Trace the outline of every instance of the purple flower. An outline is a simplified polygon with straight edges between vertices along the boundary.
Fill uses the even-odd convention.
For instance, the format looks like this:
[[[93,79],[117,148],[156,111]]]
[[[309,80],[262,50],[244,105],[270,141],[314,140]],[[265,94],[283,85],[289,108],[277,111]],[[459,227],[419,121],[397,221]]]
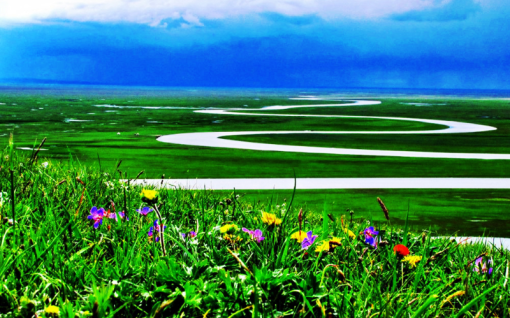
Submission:
[[[375,237],[373,237],[379,234],[379,233],[377,230],[376,232],[373,226],[369,227],[364,230],[365,240],[366,243],[376,248],[377,247],[377,243]]]
[[[193,238],[197,236],[196,232],[192,231],[191,230],[188,234],[184,233],[181,233],[181,235],[183,238],[184,240],[186,237],[187,236],[191,238]]]
[[[308,231],[310,232],[307,232],[307,235],[303,240],[301,244],[302,245],[302,249],[308,249],[315,241],[318,236],[317,235],[313,235],[312,231]]]
[[[90,214],[87,218],[93,220],[94,220],[94,228],[97,229],[102,223],[102,222],[104,215],[105,210],[102,208],[98,209],[95,205],[90,211],[91,216]]]
[[[115,213],[109,213],[108,217],[111,219],[113,219],[117,220],[117,214]],[[119,215],[121,219],[125,217],[125,213],[123,212],[119,212]],[[126,219],[129,220],[129,218]]]
[[[145,216],[149,213],[153,211],[154,210],[148,207],[144,207],[141,209],[137,209],[136,211]]]
[[[487,268],[492,262],[492,260],[490,259],[486,261],[488,262],[483,262],[483,257],[480,257],[475,260],[475,261],[473,270],[479,273],[486,273],[489,275],[491,275],[493,268]]]
[[[160,224],[159,226],[158,224],[158,220],[157,218],[154,222],[154,226],[152,227],[150,227],[148,234],[149,237],[156,236],[155,241],[158,242],[159,240],[160,239],[158,234],[154,232],[160,232],[158,231],[164,232],[164,229],[167,227],[165,226],[164,225],[162,229]]]
[[[242,228],[242,230],[250,235],[252,239],[256,240],[257,243],[259,243],[263,240],[266,238],[262,236],[262,231],[259,229],[254,230],[254,231],[246,229],[247,228]]]

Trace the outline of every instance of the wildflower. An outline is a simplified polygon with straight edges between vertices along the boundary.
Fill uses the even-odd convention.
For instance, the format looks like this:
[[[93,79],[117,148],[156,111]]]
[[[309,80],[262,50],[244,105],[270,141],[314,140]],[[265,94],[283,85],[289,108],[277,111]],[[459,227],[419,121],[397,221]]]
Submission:
[[[229,243],[234,244],[238,242],[242,241],[242,238],[238,236],[234,236],[233,234],[225,234],[224,239],[228,241]]]
[[[334,237],[328,241],[331,243],[334,243],[336,245],[341,245],[341,238],[337,237]]]
[[[256,240],[257,243],[261,243],[260,242],[265,239],[264,238],[262,235],[262,231],[259,229],[254,230],[256,231],[249,230],[245,228],[242,228],[242,231],[249,233],[252,239]]]
[[[303,239],[302,244],[301,242],[302,249],[307,249],[312,245],[313,245],[315,241],[318,236],[317,235],[313,235],[312,231],[308,231],[310,232],[307,232],[307,236]]]
[[[94,228],[97,229],[102,223],[105,211],[104,208],[96,209],[98,208],[94,206],[90,211],[91,215],[88,216],[88,219],[94,220]]]
[[[490,259],[486,261],[488,262],[483,262],[483,257],[480,257],[475,260],[475,261],[473,270],[479,273],[486,273],[489,275],[491,275],[493,268],[487,268],[492,262],[492,260]]]
[[[196,232],[192,231],[191,230],[188,234],[184,233],[181,233],[181,235],[185,240],[186,236],[193,238],[197,236]]]
[[[109,209],[108,212],[108,216],[110,219],[114,219],[117,220],[117,214],[113,212],[109,212]],[[121,219],[125,217],[125,213],[123,211],[118,213]]]
[[[316,252],[329,251],[329,242],[328,240],[324,240],[320,242],[320,243],[315,250]]]
[[[154,210],[148,207],[144,207],[141,209],[137,209],[136,211],[144,216],[145,216],[149,213],[153,211]]]
[[[156,203],[158,198],[158,192],[154,190],[152,190],[142,189],[142,191],[140,194],[142,201],[148,203]]]
[[[53,305],[49,305],[51,306],[46,307],[44,311],[46,314],[50,315],[54,315],[58,316],[60,314],[59,307]]]
[[[349,238],[354,239],[356,238],[356,236],[353,231],[350,230],[346,228],[342,229],[345,231],[343,232],[347,234]]]
[[[109,189],[112,190],[114,190],[115,186],[114,188],[114,183],[110,181],[106,181],[105,183],[104,181],[105,186]]]
[[[42,164],[41,162],[41,166],[44,168],[47,168],[49,166],[49,162],[44,162]]]
[[[7,198],[7,194],[4,192],[0,192],[0,207],[2,207],[5,201],[4,197]]]
[[[158,220],[157,218],[154,222],[154,226],[152,228],[151,226],[147,236],[152,237],[154,234],[156,237],[155,241],[158,242],[160,238],[159,239],[159,235],[155,235],[154,231],[159,232],[159,231],[164,232],[165,227],[167,226],[163,226],[163,228],[161,228],[161,225],[158,225]]]
[[[220,227],[220,232],[223,233],[234,232],[238,230],[238,227],[234,224],[227,224]]]
[[[401,244],[397,244],[393,249],[395,253],[399,256],[406,256],[410,254],[410,253],[409,249],[405,246]]]
[[[298,243],[300,243],[305,239],[307,235],[306,232],[302,231],[297,231],[299,232],[296,232],[291,235],[291,239],[296,239]]]
[[[366,243],[374,247],[377,247],[377,243],[375,237],[373,237],[379,234],[379,233],[377,230],[376,232],[373,226],[369,227],[364,230],[365,240]]]
[[[9,223],[7,224],[12,225],[14,224],[14,220],[12,218],[8,218],[4,217],[3,220],[4,225],[5,223]]]
[[[337,237],[333,237],[332,239],[328,240],[323,240],[321,241],[319,246],[315,249],[316,252],[327,251],[328,251],[336,246],[341,245],[341,239]]]
[[[270,225],[278,225],[282,223],[282,221],[279,217],[278,219],[275,214],[267,213],[268,212],[263,212],[262,215],[262,222],[267,224]]]
[[[403,262],[408,262],[411,267],[415,267],[418,262],[422,259],[422,256],[410,255],[406,255],[402,261]]]

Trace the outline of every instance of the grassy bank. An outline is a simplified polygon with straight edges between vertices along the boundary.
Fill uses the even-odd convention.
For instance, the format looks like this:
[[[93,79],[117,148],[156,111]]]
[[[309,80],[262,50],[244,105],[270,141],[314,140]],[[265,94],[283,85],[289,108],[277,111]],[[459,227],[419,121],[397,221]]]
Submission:
[[[319,210],[304,210],[302,230],[313,234],[309,248],[291,237],[299,230],[298,208],[290,195],[285,202],[250,201],[236,193],[222,193],[209,191],[159,190],[157,194],[146,192],[118,181],[124,175],[123,164],[103,165],[100,169],[82,165],[74,160],[63,162],[39,160],[25,154],[3,152],[0,161],[0,190],[2,194],[0,240],[0,313],[5,316],[116,317],[452,317],[490,316],[509,317],[508,252],[490,246],[458,244],[447,239],[432,239],[434,232],[410,232],[403,226],[391,226],[389,222],[356,218],[352,223],[349,216],[331,215],[328,202]],[[156,219],[165,229],[158,232],[154,225]],[[409,248],[409,254],[402,246],[396,254],[394,250],[399,243]],[[143,207],[154,210],[143,216]],[[376,234],[366,229],[375,225]],[[262,233],[246,233],[242,228]],[[14,182],[11,188],[11,170]]]
[[[354,219],[358,220],[369,219],[378,224],[386,221],[375,199],[379,196],[385,203],[391,214],[391,224],[403,227],[407,216],[410,229],[414,231],[431,230],[438,235],[481,236],[510,237],[510,229],[507,225],[510,220],[508,209],[510,202],[510,192],[505,189],[363,189],[350,189],[346,190],[338,189],[310,190],[297,189],[294,201],[294,205],[307,211],[321,211],[326,201],[329,212],[338,217],[350,210],[354,211]],[[291,198],[293,190],[257,190],[247,191],[241,190],[237,192],[248,202],[259,202],[266,205],[271,203],[280,205]],[[229,191],[220,192],[227,196]]]

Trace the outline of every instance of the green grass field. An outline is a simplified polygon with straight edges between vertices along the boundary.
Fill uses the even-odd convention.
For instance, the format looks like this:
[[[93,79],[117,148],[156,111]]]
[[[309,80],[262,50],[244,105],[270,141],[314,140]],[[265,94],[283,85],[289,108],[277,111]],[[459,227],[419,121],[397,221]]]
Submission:
[[[348,214],[347,209],[354,210],[354,219],[370,219],[377,223],[385,221],[376,200],[378,196],[384,201],[391,215],[392,225],[404,225],[409,207],[409,227],[415,231],[432,230],[439,235],[470,235],[483,236],[510,237],[510,230],[507,225],[510,218],[509,208],[510,202],[510,193],[506,190],[489,190],[467,189],[442,190],[426,189],[351,189],[349,190],[297,190],[294,203],[298,207],[302,208],[306,211],[322,211],[326,202],[327,210],[336,215]],[[255,202],[281,204],[287,202],[292,196],[292,190],[267,191],[269,190],[247,191],[237,191],[247,202]],[[219,191],[226,196],[233,192]]]
[[[419,193],[400,193],[397,199],[392,192],[383,198],[390,209],[389,221],[382,221],[383,211],[375,200],[367,201],[364,195],[374,197],[381,193],[349,194],[351,207],[362,206],[373,214],[366,218],[356,211],[353,223],[346,217],[330,215],[329,207],[338,203],[325,204],[325,209],[312,210],[306,207],[300,222],[299,208],[288,193],[267,202],[232,193],[175,189],[162,189],[157,194],[142,192],[141,186],[131,186],[121,182],[114,167],[102,170],[72,161],[60,162],[36,157],[9,148],[0,152],[0,281],[0,317],[98,317],[237,317],[425,317],[508,317],[510,312],[509,251],[489,244],[464,244],[448,238],[433,238],[442,233],[431,227],[426,231],[396,225],[396,208],[404,208],[397,201]],[[429,201],[438,214],[440,201],[437,195]],[[459,192],[463,199],[477,201],[477,195]],[[300,225],[308,240],[299,242],[297,238]],[[327,202],[320,193],[312,192],[317,201]],[[154,226],[156,220],[167,228],[159,231]],[[415,217],[414,209],[409,212],[410,220]],[[137,212],[144,207],[147,215]],[[259,232],[248,233],[241,228]]]
[[[265,116],[239,116],[192,113],[194,109],[219,108],[258,108],[271,105],[318,104],[329,101],[299,101],[287,99],[295,96],[261,93],[202,95],[193,93],[187,94],[117,94],[99,91],[46,93],[42,92],[0,93],[0,146],[6,145],[9,133],[14,132],[16,147],[35,147],[44,137],[48,138],[40,154],[49,158],[66,161],[71,157],[83,164],[105,169],[113,167],[122,159],[121,171],[132,178],[143,169],[145,178],[218,178],[293,177],[295,172],[298,177],[510,177],[510,162],[503,160],[468,160],[326,155],[237,150],[205,147],[195,147],[167,144],[156,141],[158,135],[188,132],[266,130],[415,130],[442,128],[435,125],[392,120],[311,118],[289,118]],[[451,120],[494,126],[498,130],[480,133],[439,135],[335,135],[240,136],[228,138],[288,145],[308,145],[367,149],[491,153],[510,153],[510,102],[501,100],[466,100],[455,98],[397,98],[385,97],[381,105],[353,107],[332,107],[293,109],[269,113],[289,113],[402,117]],[[502,226],[510,217],[506,211],[506,201],[510,196],[505,191],[485,190],[401,190],[303,191],[298,189],[296,203],[319,211],[326,200],[336,214],[352,207],[360,217],[370,217],[373,213],[369,208],[377,196],[384,197],[397,223],[401,221],[410,201],[412,225],[423,228],[433,227],[452,233],[471,234],[490,233],[510,237],[510,232]],[[288,192],[255,191],[246,193],[250,200],[268,200],[271,196],[288,197]],[[179,109],[148,109],[141,106],[162,107],[176,107]],[[100,104],[112,104],[126,108],[96,107]],[[415,106],[407,103],[428,103],[428,106]],[[74,122],[69,119],[90,121]]]

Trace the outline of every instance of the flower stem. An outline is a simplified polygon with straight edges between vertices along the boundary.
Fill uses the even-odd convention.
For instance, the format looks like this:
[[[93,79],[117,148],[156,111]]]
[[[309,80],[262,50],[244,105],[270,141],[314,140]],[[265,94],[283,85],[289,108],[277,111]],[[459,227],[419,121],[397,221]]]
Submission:
[[[13,226],[14,231],[15,242],[17,242],[16,221],[15,206],[15,198],[14,179],[14,173],[13,169],[10,169],[11,185],[11,204],[12,208]]]
[[[159,226],[160,228],[160,230],[158,232],[161,244],[163,255],[164,256],[166,256],[166,252],[165,248],[164,237],[163,233],[164,227],[162,218],[159,210],[155,204],[154,207],[153,205],[155,211],[158,216],[159,220],[161,221]]]

